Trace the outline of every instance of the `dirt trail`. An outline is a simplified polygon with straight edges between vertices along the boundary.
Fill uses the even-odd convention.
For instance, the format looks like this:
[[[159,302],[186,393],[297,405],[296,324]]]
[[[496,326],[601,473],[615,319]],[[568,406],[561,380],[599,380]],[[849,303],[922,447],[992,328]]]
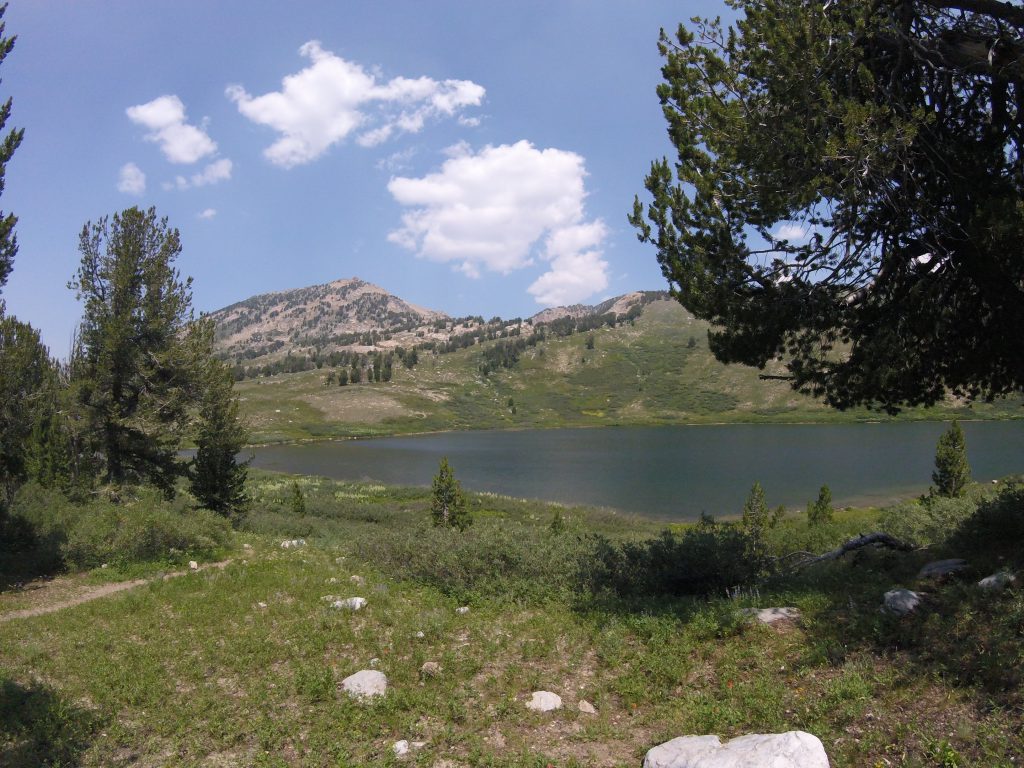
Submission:
[[[39,582],[28,587],[31,598],[32,606],[0,614],[0,624],[11,620],[45,615],[131,589],[162,579],[167,580],[211,568],[223,569],[230,563],[229,559],[220,562],[201,564],[199,568],[173,572],[150,578],[111,583],[90,587],[74,584],[72,579],[57,579],[45,582]]]

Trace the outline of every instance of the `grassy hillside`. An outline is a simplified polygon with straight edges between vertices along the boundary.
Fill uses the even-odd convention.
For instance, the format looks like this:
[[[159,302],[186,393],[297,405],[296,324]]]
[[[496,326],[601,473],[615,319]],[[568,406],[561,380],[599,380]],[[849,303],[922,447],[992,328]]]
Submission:
[[[472,494],[476,522],[465,535],[427,525],[429,499],[424,491],[303,478],[308,513],[300,518],[289,513],[290,478],[263,475],[256,486],[257,505],[229,563],[30,618],[11,618],[11,611],[45,603],[46,588],[0,595],[0,764],[7,766],[342,766],[397,765],[513,768],[637,766],[647,748],[682,734],[807,730],[820,737],[835,768],[873,766],[1009,767],[1024,750],[1020,722],[1021,595],[1016,590],[985,596],[972,583],[992,567],[1020,568],[1019,527],[1002,548],[964,539],[910,554],[870,553],[764,583],[760,588],[703,599],[639,593],[624,597],[594,589],[585,566],[600,557],[592,533],[658,552],[652,524],[586,511]],[[783,522],[773,537],[774,548],[826,547],[880,520],[877,510],[841,512],[836,524],[812,531],[800,517]],[[390,686],[384,700],[360,705],[339,689],[343,678],[370,667],[386,673]],[[896,584],[928,591],[923,609],[901,620],[879,613],[881,594]],[[926,583],[914,576],[923,561],[952,554],[971,558],[971,572],[943,583]],[[804,618],[770,627],[746,623],[740,608],[796,605]],[[562,696],[563,710],[541,716],[526,709],[532,691],[544,689]],[[331,609],[325,596],[365,596],[368,605],[357,613]],[[111,576],[109,568],[61,585],[64,595]],[[402,739],[416,744],[405,758],[396,758],[391,746]],[[298,537],[306,544],[285,550],[280,541]],[[420,671],[428,660],[441,666],[437,675]],[[582,699],[595,706],[596,715],[577,709]],[[551,530],[556,511],[565,530]]]
[[[690,317],[675,301],[657,301],[647,305],[637,322],[546,341],[525,350],[513,369],[500,369],[485,376],[479,371],[484,349],[500,340],[443,355],[421,354],[419,364],[412,371],[396,365],[391,383],[325,386],[327,369],[242,381],[237,386],[255,443],[321,437],[378,435],[439,430],[766,421],[884,420],[884,415],[864,410],[838,413],[791,391],[784,382],[760,380],[756,369],[718,364],[707,348],[707,325]],[[911,409],[900,418],[992,418],[1021,416],[1020,401],[968,406],[952,403],[937,409]]]

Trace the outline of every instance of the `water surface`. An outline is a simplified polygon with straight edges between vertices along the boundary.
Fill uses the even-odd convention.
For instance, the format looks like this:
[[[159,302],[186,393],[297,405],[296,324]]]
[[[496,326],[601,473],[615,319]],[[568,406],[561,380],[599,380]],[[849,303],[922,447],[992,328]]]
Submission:
[[[609,507],[646,516],[690,520],[704,511],[717,515],[737,515],[752,484],[757,480],[765,489],[770,506],[802,507],[815,498],[821,484],[829,484],[836,505],[880,503],[925,492],[930,482],[937,439],[949,424],[921,422],[835,425],[736,425],[459,432],[365,440],[346,440],[255,448],[253,466],[295,473],[320,475],[345,480],[368,480],[397,485],[429,485],[442,456],[447,456],[464,488],[527,498]],[[963,423],[974,479],[985,481],[1024,471],[1024,421]]]

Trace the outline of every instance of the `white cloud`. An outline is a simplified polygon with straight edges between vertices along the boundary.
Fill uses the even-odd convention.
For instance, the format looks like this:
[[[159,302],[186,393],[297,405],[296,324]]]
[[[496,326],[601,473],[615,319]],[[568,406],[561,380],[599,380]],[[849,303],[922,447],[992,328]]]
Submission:
[[[525,140],[512,145],[488,146],[475,154],[463,143],[450,148],[440,171],[421,178],[394,177],[387,186],[397,202],[412,209],[402,215],[402,227],[388,234],[388,239],[430,260],[451,264],[470,277],[478,277],[483,270],[506,274],[533,265],[538,257],[550,263],[550,269],[528,289],[540,303],[550,305],[578,301],[608,287],[607,263],[601,259],[601,246],[608,231],[601,220],[584,221],[585,173],[583,158],[574,153],[556,149],[538,150]]]
[[[231,178],[233,164],[230,159],[224,158],[215,161],[207,165],[202,172],[194,174],[188,178],[178,175],[173,183],[169,182],[164,184],[164,189],[170,190],[172,189],[185,190],[190,188],[211,185]]]
[[[209,220],[213,218],[217,215],[216,209],[211,208],[207,208],[198,214],[198,218],[205,220]]]
[[[797,223],[785,223],[778,226],[777,230],[772,235],[778,240],[786,240],[796,242],[802,241],[807,239],[810,232],[809,228],[805,225]]]
[[[173,163],[191,164],[215,152],[218,146],[206,133],[203,129],[187,123],[184,105],[176,95],[164,95],[144,104],[129,107],[126,111],[129,118],[135,123],[148,129],[149,133],[145,136],[146,140],[159,144],[166,158]]]
[[[263,152],[273,164],[288,168],[314,161],[329,148],[359,129],[357,143],[366,147],[376,146],[399,132],[418,133],[429,119],[454,116],[466,107],[479,105],[486,91],[483,87],[469,81],[459,80],[436,81],[428,77],[410,78],[399,77],[379,83],[377,75],[322,48],[318,41],[309,41],[298,52],[312,63],[297,73],[283,77],[281,90],[253,97],[239,85],[230,85],[225,92],[246,118],[280,132],[281,137]]]
[[[129,162],[122,166],[119,173],[119,178],[117,186],[118,191],[128,194],[136,195],[140,195],[144,193],[146,188],[146,178],[145,174],[136,164]]]

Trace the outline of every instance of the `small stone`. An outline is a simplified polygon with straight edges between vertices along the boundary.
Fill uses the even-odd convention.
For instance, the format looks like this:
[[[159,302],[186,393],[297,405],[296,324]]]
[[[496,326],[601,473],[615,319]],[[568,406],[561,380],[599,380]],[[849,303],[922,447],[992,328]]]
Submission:
[[[191,560],[193,561],[189,561],[189,569],[194,571],[199,569],[199,565],[197,561]]]
[[[262,609],[266,609],[269,605],[265,602],[261,601],[257,603],[257,606]]]
[[[101,569],[106,569],[109,567],[107,563],[104,563],[100,565]]]
[[[901,588],[898,588],[885,593],[883,605],[881,611],[900,616],[904,616],[910,613],[916,609],[920,603],[921,599],[920,595],[913,591]]]
[[[376,657],[370,659],[369,664],[372,668],[377,668],[380,664],[380,659]]]
[[[931,578],[935,579],[944,577],[965,569],[968,567],[966,560],[958,558],[933,561],[923,566],[918,575],[918,579]]]
[[[580,712],[585,714],[596,715],[597,711],[592,704],[585,700],[580,700],[578,703],[578,708]]]
[[[365,598],[359,597],[352,597],[334,601],[331,605],[332,608],[343,610],[357,611],[363,608],[367,602]]]
[[[338,582],[337,578],[333,577],[332,577],[328,579],[326,583],[330,584],[334,584],[338,583]]]
[[[402,756],[408,753],[410,749],[410,743],[406,740],[401,740],[393,743],[392,750],[396,756]]]
[[[417,631],[414,636],[414,637],[418,639],[422,639],[425,638],[425,633],[421,631]]]
[[[251,550],[253,549],[252,545],[248,544],[249,543],[245,543],[241,546],[246,550]]]
[[[442,669],[439,663],[432,661],[427,661],[421,666],[420,673],[421,678],[434,678],[439,676],[442,670]]]
[[[982,579],[976,585],[983,590],[996,591],[1004,589],[1010,586],[1016,582],[1016,578],[1013,574],[1004,571],[993,574]]]
[[[362,670],[342,680],[341,686],[351,696],[361,699],[368,699],[385,695],[388,685],[386,675],[376,670]]]
[[[467,606],[461,606],[456,609],[456,613],[462,615],[468,614],[471,609]]]
[[[357,586],[365,586],[365,579],[361,576],[357,575],[353,575],[349,579],[351,583],[355,584]]]
[[[546,712],[556,710],[562,708],[562,702],[561,697],[554,693],[547,691],[537,691],[532,694],[531,701],[526,704],[529,709],[540,712]]]

